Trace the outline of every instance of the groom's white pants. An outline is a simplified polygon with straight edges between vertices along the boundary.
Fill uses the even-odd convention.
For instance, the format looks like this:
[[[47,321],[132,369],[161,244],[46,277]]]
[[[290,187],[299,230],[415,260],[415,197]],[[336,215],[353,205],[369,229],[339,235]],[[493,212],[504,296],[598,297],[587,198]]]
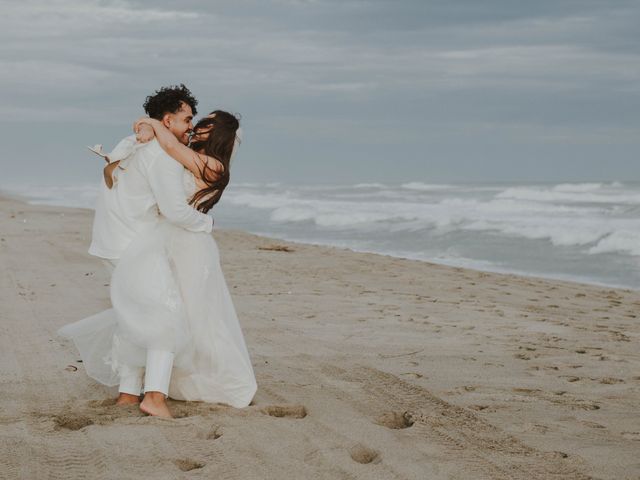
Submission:
[[[146,356],[146,367],[132,367],[125,365],[121,365],[120,372],[120,377],[119,392],[135,395],[139,395],[143,389],[143,377],[144,379],[144,393],[151,391],[161,392],[167,397],[173,364],[174,356],[172,352],[163,350],[149,349]],[[108,271],[112,273],[117,261],[104,259],[104,263]]]

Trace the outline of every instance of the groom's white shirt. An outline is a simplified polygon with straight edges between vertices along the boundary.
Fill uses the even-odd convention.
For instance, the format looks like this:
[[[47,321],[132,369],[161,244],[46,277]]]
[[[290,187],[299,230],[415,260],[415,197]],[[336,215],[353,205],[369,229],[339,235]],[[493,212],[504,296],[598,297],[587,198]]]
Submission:
[[[116,180],[112,189],[108,189],[103,181],[96,206],[93,228],[92,242],[88,252],[92,255],[107,259],[118,259],[130,243],[142,230],[153,227],[160,219],[160,215],[164,216],[167,220],[187,230],[195,232],[212,232],[213,218],[188,206],[183,181],[184,167],[167,154],[155,139],[146,144],[136,144],[135,134],[122,140],[109,155],[111,161],[121,160],[120,165],[125,169],[115,168]]]

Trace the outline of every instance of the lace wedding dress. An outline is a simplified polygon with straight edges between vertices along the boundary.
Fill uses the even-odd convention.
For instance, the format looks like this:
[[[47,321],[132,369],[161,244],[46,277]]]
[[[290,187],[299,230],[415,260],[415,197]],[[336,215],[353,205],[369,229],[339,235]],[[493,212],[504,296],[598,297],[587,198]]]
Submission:
[[[217,245],[211,234],[189,232],[162,219],[154,228],[140,233],[124,252],[114,270],[111,282],[111,297],[113,308],[61,328],[57,333],[73,340],[81,355],[87,375],[108,386],[118,385],[120,368],[145,366],[147,348],[173,351],[175,355],[168,397],[181,400],[225,403],[240,408],[249,405],[257,389],[255,377],[240,325],[220,264]],[[186,192],[193,194],[196,188],[193,175],[185,169],[184,178]]]

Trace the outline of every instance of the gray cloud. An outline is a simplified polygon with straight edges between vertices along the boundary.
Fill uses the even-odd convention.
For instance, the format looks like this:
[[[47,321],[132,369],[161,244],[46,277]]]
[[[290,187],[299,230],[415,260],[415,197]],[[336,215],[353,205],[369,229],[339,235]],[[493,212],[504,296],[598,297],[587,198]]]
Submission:
[[[32,174],[33,170],[8,159],[28,155],[38,158],[59,154],[66,162],[42,166],[42,172],[65,176],[85,174],[84,143],[112,143],[127,132],[132,119],[140,115],[143,98],[161,85],[185,82],[199,98],[202,112],[219,107],[242,113],[247,139],[236,172],[248,180],[333,181],[330,171],[343,170],[343,179],[384,180],[386,175],[402,179],[455,180],[573,177],[577,180],[602,176],[602,155],[614,165],[606,174],[640,180],[640,167],[628,160],[638,153],[640,54],[638,28],[640,9],[636,2],[560,1],[519,2],[505,1],[368,1],[294,0],[206,2],[59,0],[6,3],[0,23],[0,114],[8,153],[2,161],[18,179]],[[37,128],[39,144],[24,146],[34,135],[23,133],[26,123]],[[573,169],[577,157],[582,158],[581,168]],[[535,158],[538,174],[529,167]],[[389,174],[390,155],[393,159],[393,172]]]

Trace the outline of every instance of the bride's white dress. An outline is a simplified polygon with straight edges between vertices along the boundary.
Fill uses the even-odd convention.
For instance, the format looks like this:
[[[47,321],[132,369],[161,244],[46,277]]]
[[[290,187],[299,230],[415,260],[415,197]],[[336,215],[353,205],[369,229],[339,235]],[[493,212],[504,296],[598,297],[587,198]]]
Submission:
[[[180,400],[219,402],[241,408],[249,405],[257,389],[254,373],[237,315],[220,265],[217,245],[211,234],[190,232],[163,220],[152,229],[140,233],[122,255],[113,273],[111,284],[111,297],[113,308],[63,327],[58,331],[61,335],[72,339],[79,351],[88,375],[104,385],[114,386],[119,384],[119,373],[122,368],[145,366],[147,349],[171,350],[175,355],[168,397]],[[185,169],[185,191],[192,194],[196,188],[192,174]]]

